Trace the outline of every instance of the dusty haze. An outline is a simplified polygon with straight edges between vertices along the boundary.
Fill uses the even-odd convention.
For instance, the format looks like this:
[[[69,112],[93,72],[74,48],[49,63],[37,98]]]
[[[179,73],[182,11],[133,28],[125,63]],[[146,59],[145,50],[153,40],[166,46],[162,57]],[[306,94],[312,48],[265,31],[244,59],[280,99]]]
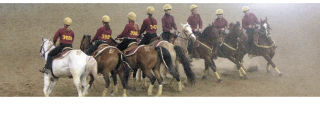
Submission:
[[[319,43],[320,33],[320,4],[211,4],[197,4],[205,27],[212,22],[215,17],[215,10],[219,8],[224,9],[224,17],[230,22],[240,21],[243,15],[240,8],[244,5],[250,5],[251,11],[256,14],[258,18],[263,18],[267,16],[272,28],[272,37],[275,41],[278,47],[275,56],[273,60],[280,70],[284,73],[284,77],[278,77],[274,71],[270,74],[265,73],[266,62],[261,56],[253,59],[245,58],[245,64],[248,66],[258,65],[259,71],[248,73],[249,80],[240,80],[233,64],[225,59],[219,59],[215,61],[225,82],[221,84],[216,83],[216,78],[212,75],[208,80],[200,80],[200,74],[204,68],[202,59],[193,61],[193,69],[197,75],[197,86],[193,87],[187,87],[180,93],[173,89],[165,87],[163,94],[165,96],[320,96],[320,79],[319,75],[320,71],[319,67],[320,53]],[[89,34],[94,35],[97,29],[102,25],[101,21],[101,17],[106,14],[111,17],[111,27],[113,31],[113,37],[119,34],[123,29],[127,21],[127,12],[134,11],[137,15],[137,23],[141,26],[143,18],[146,18],[146,7],[152,5],[156,7],[155,17],[161,27],[161,18],[163,15],[162,6],[165,4],[0,4],[0,96],[43,96],[42,90],[43,86],[43,75],[37,71],[44,66],[44,62],[39,55],[39,50],[41,42],[41,37],[52,38],[57,29],[63,26],[63,17],[70,16],[73,20],[72,28],[75,34],[74,48],[78,49],[80,44],[80,40],[83,34]],[[77,96],[76,91],[71,79],[59,79],[58,83],[51,96]],[[186,19],[190,14],[189,8],[190,4],[172,4],[173,7],[172,14],[175,18],[179,30],[181,30],[180,23],[186,23]],[[104,85],[104,81],[101,76],[95,83],[96,87],[90,90],[90,96],[100,96]],[[129,96],[146,96],[146,91],[140,89],[137,91],[129,91]],[[160,26],[158,33],[162,31]]]

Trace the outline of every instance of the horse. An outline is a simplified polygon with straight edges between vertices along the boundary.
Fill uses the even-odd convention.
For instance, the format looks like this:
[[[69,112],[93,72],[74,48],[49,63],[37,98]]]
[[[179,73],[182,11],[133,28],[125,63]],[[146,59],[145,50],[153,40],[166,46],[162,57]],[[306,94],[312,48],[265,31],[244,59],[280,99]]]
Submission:
[[[136,39],[126,38],[118,38],[117,40],[123,41],[121,43],[116,46],[122,51],[124,51],[128,60],[129,65],[134,72],[133,76],[136,76],[137,70],[141,69],[144,75],[145,75],[150,79],[151,83],[148,88],[147,93],[151,97],[155,81],[157,80],[159,85],[157,96],[161,96],[162,94],[162,90],[163,86],[162,84],[163,80],[160,74],[160,67],[162,63],[164,64],[169,71],[173,76],[174,78],[179,79],[179,76],[177,72],[174,68],[172,62],[170,54],[167,49],[159,46],[158,47],[154,47],[147,45],[142,45],[138,46]],[[138,80],[135,80],[135,86],[137,81]]]
[[[236,22],[236,24],[232,23],[229,24],[229,28],[228,28],[230,32],[228,34],[224,35],[224,40],[219,41],[219,40],[213,42],[215,49],[217,49],[217,53],[213,53],[217,55],[216,56],[229,59],[232,62],[236,65],[239,72],[240,77],[244,79],[247,79],[247,75],[245,71],[244,67],[242,64],[243,57],[245,56],[246,52],[246,47],[242,44],[243,43],[239,40],[246,39],[246,35],[244,34],[243,33],[241,29],[240,22]]]
[[[90,82],[97,78],[97,64],[96,60],[92,57],[87,55],[80,50],[70,50],[61,57],[54,59],[52,65],[52,72],[48,73],[44,73],[44,87],[43,89],[44,95],[48,97],[54,88],[59,77],[72,77],[75,85],[77,89],[79,98],[80,97],[85,96],[88,94],[87,89],[92,86],[91,85],[87,83],[86,79],[89,74],[91,78]],[[53,42],[48,39],[44,38],[42,38],[42,43],[40,49],[40,56],[46,61],[49,53],[55,48]]]
[[[179,61],[183,66],[183,68],[187,77],[188,81],[193,85],[195,84],[195,77],[194,73],[191,68],[190,66],[191,66],[182,47],[175,45],[167,41],[161,39],[161,37],[157,37],[152,39],[151,38],[150,45],[155,46],[155,47],[160,46],[167,49],[169,51],[174,68],[175,66],[176,71],[180,71],[178,69]],[[178,91],[182,91],[182,84],[180,80],[176,80],[178,81]],[[166,69],[164,69],[164,74],[166,77]],[[171,82],[171,84],[173,83],[173,79]],[[170,85],[172,86],[174,85]],[[178,73],[179,75],[179,72]]]
[[[188,23],[186,24],[181,24],[183,28],[179,35],[178,36],[178,40],[176,41],[186,41],[190,40],[197,44],[195,48],[194,46],[194,51],[198,53],[199,54],[198,58],[204,59],[205,63],[205,69],[202,74],[202,79],[206,79],[207,78],[208,70],[209,66],[212,69],[216,76],[218,82],[221,83],[222,81],[222,80],[219,74],[216,70],[216,66],[215,63],[212,58],[212,45],[214,44],[211,42],[217,39],[218,39],[218,32],[215,28],[214,30],[214,26],[212,25],[207,26],[202,33],[200,33],[199,37],[196,37],[192,31],[192,30],[189,24]],[[188,53],[191,54],[195,54],[193,53]]]
[[[261,56],[264,57],[267,62],[267,72],[270,72],[270,65],[273,67],[280,77],[281,75],[282,77],[282,72],[278,69],[272,60],[275,54],[276,47],[275,43],[271,38],[270,33],[271,35],[271,28],[267,18],[267,16],[263,21],[260,17],[260,26],[254,28],[253,35],[253,44],[251,50],[249,50],[249,47],[245,47],[248,49],[247,52],[249,54],[257,56]],[[249,46],[249,44],[247,41],[247,46]]]
[[[117,93],[118,89],[117,84],[117,74],[120,77],[123,88],[123,96],[127,96],[128,81],[129,75],[129,68],[126,63],[126,58],[119,49],[113,46],[106,44],[101,44],[96,51],[95,50],[92,54],[96,60],[98,64],[98,73],[102,74],[104,77],[105,83],[105,87],[103,91],[102,96],[107,96],[110,84],[110,80],[109,73],[112,76],[114,84],[114,89],[112,93],[113,94]],[[87,51],[88,47],[93,43],[89,42],[91,41],[91,36],[89,35],[83,35],[83,37],[81,41],[80,49],[83,51]]]

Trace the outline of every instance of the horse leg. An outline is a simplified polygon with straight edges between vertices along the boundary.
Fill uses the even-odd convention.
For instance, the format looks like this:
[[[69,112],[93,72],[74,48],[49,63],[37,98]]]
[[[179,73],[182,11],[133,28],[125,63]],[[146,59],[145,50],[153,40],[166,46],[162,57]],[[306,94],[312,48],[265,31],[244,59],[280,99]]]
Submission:
[[[152,74],[151,68],[150,70],[143,70],[143,71],[150,80],[151,83],[150,84],[147,92],[150,97],[152,94],[153,89],[155,81],[156,81],[156,77]]]
[[[127,93],[128,83],[128,77],[127,76],[129,75],[125,76],[127,75],[124,75],[129,73],[123,73],[127,71],[123,71],[119,73],[119,75],[123,88],[123,97],[127,97]]]
[[[153,71],[154,73],[159,85],[158,92],[156,96],[161,96],[162,94],[162,89],[163,85],[162,84],[163,80],[160,73],[160,65],[159,65],[157,66],[153,69]]]
[[[267,62],[267,66],[266,67],[267,73],[270,73],[271,67],[269,62]]]
[[[83,75],[82,77],[81,75],[81,82],[83,90],[83,94],[85,97],[88,93],[88,89],[90,86],[91,85],[87,84],[86,77],[87,79],[87,75]]]
[[[234,65],[235,63],[239,72],[240,77],[244,79],[247,79],[247,75],[245,71],[244,70],[241,65],[241,61],[234,59],[236,58],[228,57],[228,59],[234,63]]]
[[[83,97],[82,88],[81,90],[82,87],[80,77],[78,72],[74,71],[70,72],[72,73],[73,81],[76,87],[78,92],[78,96],[81,97]]]
[[[44,74],[44,86],[43,90],[44,94],[45,97],[49,97],[49,92],[48,91],[51,81],[50,80],[50,76],[46,74]]]
[[[50,81],[50,83],[48,91],[48,95],[50,95],[52,91],[55,86],[58,79],[51,78]]]
[[[109,76],[107,73],[104,73],[105,87],[105,89],[103,91],[102,96],[107,96],[108,92],[108,89],[110,85],[110,81]]]
[[[278,68],[276,66],[271,59],[272,58],[266,55],[262,57],[264,57],[268,62],[270,65],[271,63],[271,65],[275,70],[278,74],[280,76],[282,76],[282,74]]]
[[[205,68],[203,72],[202,73],[202,79],[206,79],[207,77],[208,70],[209,66],[208,68],[209,64],[208,61],[205,60]]]
[[[140,76],[141,77],[140,73],[141,75],[141,70],[139,69],[135,69],[132,71],[134,71],[132,76],[133,76],[134,81],[133,90],[136,90],[138,82],[136,76],[138,72],[138,80],[141,80]]]
[[[117,73],[116,75],[114,71],[111,71],[111,75],[113,80],[114,86],[113,87],[113,91],[111,95],[113,95],[117,94],[118,90],[117,79]]]
[[[209,63],[211,68],[215,74],[217,78],[219,83],[223,82],[222,81],[222,80],[220,76],[216,70],[216,66],[212,58],[211,60],[209,55],[208,58],[209,56],[209,60],[210,62]]]

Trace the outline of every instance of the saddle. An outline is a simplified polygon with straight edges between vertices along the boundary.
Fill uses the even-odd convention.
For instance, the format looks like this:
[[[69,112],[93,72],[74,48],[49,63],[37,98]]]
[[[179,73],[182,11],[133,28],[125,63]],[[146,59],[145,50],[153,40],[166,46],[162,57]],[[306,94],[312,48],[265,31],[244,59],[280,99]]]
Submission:
[[[53,59],[60,59],[64,57],[68,54],[70,53],[73,48],[69,47],[64,47],[66,48],[63,48],[61,52],[55,56],[53,56]]]

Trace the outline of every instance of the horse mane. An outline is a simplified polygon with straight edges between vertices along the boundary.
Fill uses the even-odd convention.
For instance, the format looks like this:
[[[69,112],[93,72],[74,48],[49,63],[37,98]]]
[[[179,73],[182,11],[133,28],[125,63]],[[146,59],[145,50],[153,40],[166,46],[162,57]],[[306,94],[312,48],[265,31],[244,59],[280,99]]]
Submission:
[[[214,25],[213,24],[209,24],[203,31],[200,35],[199,38],[204,39],[209,35],[211,31],[214,27]]]

